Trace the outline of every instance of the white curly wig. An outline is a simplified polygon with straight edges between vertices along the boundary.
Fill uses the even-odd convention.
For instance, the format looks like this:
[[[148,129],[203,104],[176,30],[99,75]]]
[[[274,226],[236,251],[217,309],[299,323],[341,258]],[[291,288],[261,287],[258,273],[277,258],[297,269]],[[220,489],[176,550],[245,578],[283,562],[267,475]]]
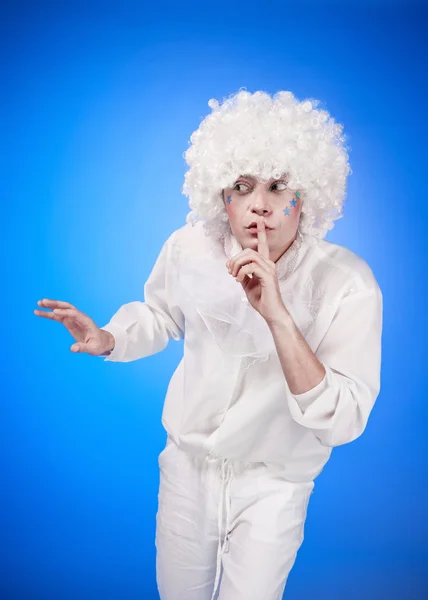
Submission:
[[[189,199],[190,212],[186,218],[187,224],[202,220],[206,234],[219,238],[223,237],[230,227],[222,195],[223,188],[232,187],[239,175],[250,174],[262,181],[287,175],[289,187],[300,191],[303,203],[299,226],[300,233],[313,241],[324,238],[328,230],[334,227],[333,221],[343,216],[342,209],[345,197],[347,176],[351,171],[342,133],[343,126],[336,123],[326,110],[316,110],[319,100],[306,100],[300,103],[290,91],[279,91],[272,97],[267,93],[260,91],[252,93],[240,90],[219,104],[214,98],[207,102],[213,112],[204,118],[199,127],[190,137],[190,147],[182,154],[190,168],[186,172],[182,191]]]

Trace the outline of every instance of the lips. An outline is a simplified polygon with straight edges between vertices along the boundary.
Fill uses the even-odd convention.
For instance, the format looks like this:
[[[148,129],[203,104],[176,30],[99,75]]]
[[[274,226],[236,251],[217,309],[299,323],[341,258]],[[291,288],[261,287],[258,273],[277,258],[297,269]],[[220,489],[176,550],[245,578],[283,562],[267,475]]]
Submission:
[[[257,230],[257,224],[256,222],[253,222],[246,228],[252,230]],[[265,224],[265,228],[268,230],[270,230],[273,229]]]

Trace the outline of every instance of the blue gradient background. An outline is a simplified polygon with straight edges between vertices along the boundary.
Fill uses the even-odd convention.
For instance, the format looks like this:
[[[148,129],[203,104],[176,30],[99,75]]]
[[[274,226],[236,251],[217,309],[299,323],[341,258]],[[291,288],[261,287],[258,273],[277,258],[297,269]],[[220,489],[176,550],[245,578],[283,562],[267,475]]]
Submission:
[[[2,84],[2,296],[1,535],[2,543],[0,597],[6,600],[150,600],[156,598],[154,537],[158,479],[157,456],[166,441],[160,418],[168,381],[182,354],[182,342],[172,342],[163,353],[129,364],[114,364],[68,351],[73,341],[63,326],[34,316],[37,300],[44,297],[70,301],[103,326],[123,303],[143,298],[143,285],[168,234],[183,224],[189,207],[181,191],[185,166],[182,156],[191,134],[209,111],[207,99],[227,96],[245,85],[250,91],[290,89],[300,98],[318,97],[347,132],[352,168],[344,216],[327,238],[348,247],[369,262],[384,293],[383,387],[363,437],[334,451],[330,462],[317,480],[308,515],[305,538],[284,594],[288,600],[424,599],[428,597],[427,494],[426,294],[426,106],[427,14],[422,5],[384,2],[312,3],[257,3],[163,4],[156,8],[137,3],[11,4],[1,14]]]

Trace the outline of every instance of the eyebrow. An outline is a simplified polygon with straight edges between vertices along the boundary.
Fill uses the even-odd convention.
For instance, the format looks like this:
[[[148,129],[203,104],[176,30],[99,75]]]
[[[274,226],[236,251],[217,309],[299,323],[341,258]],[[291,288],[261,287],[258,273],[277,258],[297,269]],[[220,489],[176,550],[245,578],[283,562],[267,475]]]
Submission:
[[[248,174],[241,174],[236,180],[237,182],[240,178],[245,179],[249,179],[253,181],[256,181],[256,177],[252,175]]]
[[[235,184],[239,179],[247,179],[253,181],[251,182],[257,181],[257,178],[255,176],[248,174],[242,174],[235,180]],[[287,182],[288,182],[288,177],[287,173],[284,173],[282,176],[276,179],[273,180],[275,181],[279,181],[283,180]]]

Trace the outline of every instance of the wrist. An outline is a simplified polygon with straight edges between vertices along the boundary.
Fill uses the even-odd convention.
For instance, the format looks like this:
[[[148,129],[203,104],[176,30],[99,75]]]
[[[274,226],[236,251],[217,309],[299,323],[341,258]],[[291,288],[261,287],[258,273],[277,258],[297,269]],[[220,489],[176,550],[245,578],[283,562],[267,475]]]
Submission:
[[[110,354],[113,350],[115,346],[115,339],[113,335],[108,331],[104,330],[102,330],[106,341],[104,345],[106,349],[104,351],[101,355],[102,356],[106,356]]]
[[[271,330],[278,329],[291,329],[294,323],[292,318],[290,314],[284,305],[279,308],[276,312],[274,317],[271,317],[265,320]]]

